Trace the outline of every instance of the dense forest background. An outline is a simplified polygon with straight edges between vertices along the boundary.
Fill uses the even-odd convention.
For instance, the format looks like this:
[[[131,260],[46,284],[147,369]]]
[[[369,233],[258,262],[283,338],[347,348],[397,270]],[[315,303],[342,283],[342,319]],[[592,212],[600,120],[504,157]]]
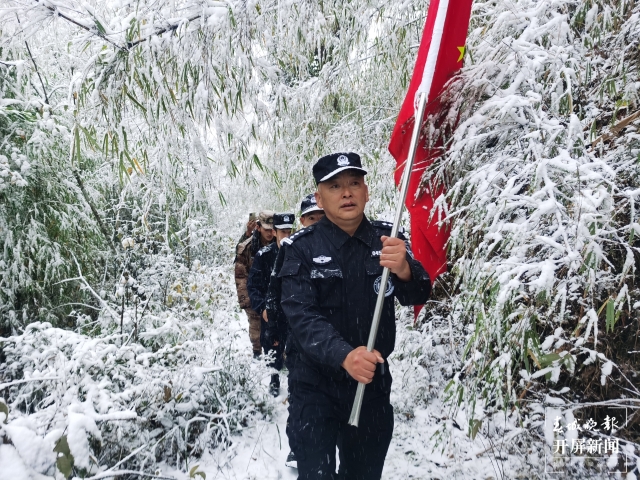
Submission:
[[[233,444],[234,434],[275,409],[260,381],[269,373],[265,365],[256,366],[237,340],[242,337],[232,275],[233,248],[250,211],[292,209],[314,188],[309,168],[322,153],[346,150],[360,152],[370,173],[370,217],[389,218],[396,196],[392,175],[395,163],[385,149],[411,75],[428,5],[426,1],[141,0],[6,0],[0,8],[0,371],[1,461],[11,461],[23,478],[104,478],[105,471],[131,478],[169,466],[191,478],[200,474],[194,467],[205,452]],[[640,3],[620,0],[490,0],[474,2],[464,67],[443,98],[446,108],[425,126],[425,135],[447,147],[424,178],[425,189],[442,182],[447,188],[436,213],[451,229],[449,272],[437,280],[434,298],[414,325],[406,311],[401,311],[401,336],[394,361],[413,381],[400,380],[395,402],[398,420],[411,422],[416,410],[440,400],[446,413],[430,441],[437,450],[454,452],[453,434],[507,446],[525,472],[554,445],[544,409],[556,408],[566,419],[604,416],[606,406],[626,407],[629,416],[609,437],[619,439],[621,450],[608,467],[637,476],[639,449],[640,291],[636,285],[640,230],[635,204],[640,193]],[[582,479],[593,465],[567,460],[567,474]]]

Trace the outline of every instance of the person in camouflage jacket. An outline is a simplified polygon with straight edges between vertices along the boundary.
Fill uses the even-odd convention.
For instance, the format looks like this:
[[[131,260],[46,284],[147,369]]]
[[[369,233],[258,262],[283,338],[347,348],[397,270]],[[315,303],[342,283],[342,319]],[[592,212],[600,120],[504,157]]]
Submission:
[[[254,356],[259,356],[262,350],[260,341],[261,321],[260,315],[252,309],[247,287],[247,282],[250,270],[256,253],[263,247],[270,244],[275,240],[273,227],[273,211],[261,211],[258,217],[257,227],[252,236],[240,243],[237,247],[234,273],[239,305],[246,312],[249,323],[249,335],[252,345]]]

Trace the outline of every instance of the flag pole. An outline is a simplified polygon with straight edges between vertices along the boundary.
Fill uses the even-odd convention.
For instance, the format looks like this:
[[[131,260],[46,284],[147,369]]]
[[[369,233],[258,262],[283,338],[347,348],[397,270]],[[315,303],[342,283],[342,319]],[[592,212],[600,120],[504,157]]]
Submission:
[[[417,150],[421,127],[427,100],[428,93],[423,91],[420,95],[418,102],[417,114],[414,117],[414,126],[412,134],[408,157],[405,164],[402,180],[399,201],[397,205],[393,226],[390,237],[397,237],[400,225],[402,213],[407,195],[409,183]],[[388,267],[384,267],[383,271],[371,328],[367,344],[367,349],[370,353],[374,348],[376,338],[385,297],[390,271]],[[365,387],[366,385],[362,383],[358,383],[356,394],[349,421],[349,424],[357,427],[361,410]]]

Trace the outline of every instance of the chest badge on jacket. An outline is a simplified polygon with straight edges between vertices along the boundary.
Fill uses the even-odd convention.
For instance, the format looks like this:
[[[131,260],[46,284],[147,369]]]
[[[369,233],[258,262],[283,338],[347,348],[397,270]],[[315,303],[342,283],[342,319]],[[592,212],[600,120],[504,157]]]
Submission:
[[[394,290],[394,286],[390,277],[387,284],[385,293],[385,297],[386,297],[390,296],[393,292]],[[376,295],[379,293],[380,289],[381,282],[382,276],[378,276],[374,282],[373,287],[374,291]]]
[[[313,258],[313,263],[318,264],[325,264],[331,262],[332,258],[327,256],[321,255],[321,256]]]

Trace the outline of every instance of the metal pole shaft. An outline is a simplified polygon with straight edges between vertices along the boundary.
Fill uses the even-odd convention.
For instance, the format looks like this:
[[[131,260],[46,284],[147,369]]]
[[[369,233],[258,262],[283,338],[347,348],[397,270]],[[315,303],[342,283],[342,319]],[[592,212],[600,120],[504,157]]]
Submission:
[[[398,233],[402,214],[408,190],[409,181],[415,158],[422,122],[427,100],[427,94],[423,92],[419,98],[418,111],[415,117],[408,157],[405,164],[401,185],[399,202],[396,209],[394,221],[391,233],[391,237],[396,237]],[[385,297],[386,289],[390,273],[390,271],[386,266],[383,271],[371,328],[367,344],[367,350],[371,352],[374,348],[376,338]],[[364,393],[365,384],[359,383],[357,387],[356,395],[349,420],[349,424],[357,427],[361,410]]]

